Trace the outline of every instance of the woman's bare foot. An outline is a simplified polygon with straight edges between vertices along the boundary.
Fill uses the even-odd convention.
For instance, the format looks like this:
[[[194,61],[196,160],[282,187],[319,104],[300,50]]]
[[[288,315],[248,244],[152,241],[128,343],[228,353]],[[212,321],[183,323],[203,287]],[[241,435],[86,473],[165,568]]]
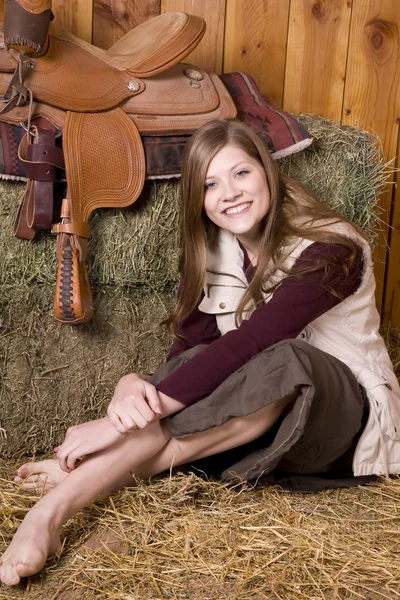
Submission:
[[[60,549],[60,543],[59,530],[53,523],[49,517],[47,511],[40,508],[33,507],[22,522],[9,547],[0,560],[0,581],[8,586],[12,586],[17,585],[22,577],[26,577],[34,574],[41,570],[45,563],[49,554],[53,553]]]
[[[14,482],[20,485],[20,489],[26,491],[35,491],[39,493],[46,493],[55,487],[68,476],[68,473],[62,471],[57,460],[55,459],[42,460],[44,461],[24,463],[18,470]]]

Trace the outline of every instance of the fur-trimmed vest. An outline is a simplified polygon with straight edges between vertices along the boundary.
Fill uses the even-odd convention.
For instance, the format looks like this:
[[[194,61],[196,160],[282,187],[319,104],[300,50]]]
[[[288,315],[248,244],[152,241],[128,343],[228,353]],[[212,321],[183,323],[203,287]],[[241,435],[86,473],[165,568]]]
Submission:
[[[369,244],[347,223],[326,224],[327,230],[340,233],[352,239],[362,248],[364,269],[360,286],[355,293],[306,326],[297,337],[336,357],[349,367],[359,383],[367,392],[370,408],[368,421],[358,443],[353,460],[353,470],[355,475],[400,473],[400,387],[392,367],[385,344],[379,333],[380,320],[375,304],[375,281]],[[199,307],[201,311],[215,315],[221,335],[235,328],[235,312],[248,284],[243,271],[243,253],[235,236],[221,229],[217,250],[207,252],[207,262],[204,288],[205,296]],[[288,251],[285,263],[289,268],[312,241],[300,239],[295,241]],[[267,303],[272,295],[264,297]]]

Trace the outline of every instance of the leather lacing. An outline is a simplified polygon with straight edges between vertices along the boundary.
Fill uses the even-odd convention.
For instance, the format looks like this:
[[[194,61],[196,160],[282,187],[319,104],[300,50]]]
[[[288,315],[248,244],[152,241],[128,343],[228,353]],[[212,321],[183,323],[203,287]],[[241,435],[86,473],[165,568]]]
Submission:
[[[36,54],[40,54],[43,50],[43,45],[37,43],[31,40],[11,37],[11,38],[8,37],[4,40],[6,49],[10,46],[25,46],[31,48]]]
[[[72,291],[72,281],[73,259],[73,251],[71,246],[67,245],[62,249],[61,264],[61,280],[59,300],[60,304],[59,308],[61,309],[63,321],[72,321],[76,319],[72,305],[72,300],[73,296]]]

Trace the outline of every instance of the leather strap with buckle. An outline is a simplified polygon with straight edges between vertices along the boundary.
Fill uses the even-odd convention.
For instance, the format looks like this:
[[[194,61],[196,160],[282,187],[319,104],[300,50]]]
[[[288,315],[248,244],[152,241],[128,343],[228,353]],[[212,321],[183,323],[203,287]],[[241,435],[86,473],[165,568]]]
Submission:
[[[26,173],[29,178],[23,199],[19,208],[14,227],[14,236],[25,239],[33,239],[37,229],[49,229],[53,219],[53,184],[58,178],[58,171],[65,168],[62,149],[56,146],[57,129],[45,119],[37,119],[31,129],[24,136],[19,146],[18,155],[25,168]]]

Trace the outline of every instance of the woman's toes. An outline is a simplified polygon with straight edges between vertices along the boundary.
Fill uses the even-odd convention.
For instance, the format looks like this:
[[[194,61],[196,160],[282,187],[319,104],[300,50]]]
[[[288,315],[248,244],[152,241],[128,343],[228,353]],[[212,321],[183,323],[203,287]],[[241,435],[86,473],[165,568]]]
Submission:
[[[4,573],[1,573],[1,580],[4,585],[9,586],[13,586],[17,585],[20,581],[20,577],[14,568],[9,568],[4,570]]]
[[[38,569],[35,565],[28,563],[18,562],[20,563],[12,563],[0,569],[0,579],[3,584],[7,586],[14,586],[19,584],[21,578],[30,576],[37,573]]]
[[[16,475],[13,480],[18,489],[24,491],[31,491],[41,493],[46,493],[58,485],[68,474],[64,472],[60,469],[57,459],[48,459],[43,461],[26,463],[19,468]]]
[[[37,573],[38,569],[37,566],[29,563],[25,563],[21,562],[15,566],[16,575],[17,574],[19,578],[27,577]]]
[[[13,586],[19,584],[20,578],[14,567],[13,563],[4,562],[3,559],[0,564],[0,580],[4,585],[9,586]]]
[[[26,482],[19,487],[19,491],[20,490],[24,492],[27,492],[42,493],[44,487],[42,484],[32,483]]]
[[[40,571],[44,566],[49,554],[58,550],[60,546],[59,532],[53,527],[52,522],[48,517],[48,511],[34,507],[26,516],[16,533],[9,547],[2,556],[0,567],[0,581],[9,586],[17,585],[22,577],[27,577]]]
[[[19,482],[14,480],[17,486],[19,486],[19,490],[26,491],[31,491],[41,493],[44,491],[47,492],[56,486],[47,480],[49,479],[45,476],[33,475]]]
[[[19,479],[23,479],[30,474],[29,473],[29,472],[25,470],[26,465],[22,465],[17,471],[17,475],[15,476],[21,478]]]
[[[38,463],[32,462],[28,462],[19,467],[17,471],[17,477],[23,479],[27,477],[32,474],[37,473]]]

